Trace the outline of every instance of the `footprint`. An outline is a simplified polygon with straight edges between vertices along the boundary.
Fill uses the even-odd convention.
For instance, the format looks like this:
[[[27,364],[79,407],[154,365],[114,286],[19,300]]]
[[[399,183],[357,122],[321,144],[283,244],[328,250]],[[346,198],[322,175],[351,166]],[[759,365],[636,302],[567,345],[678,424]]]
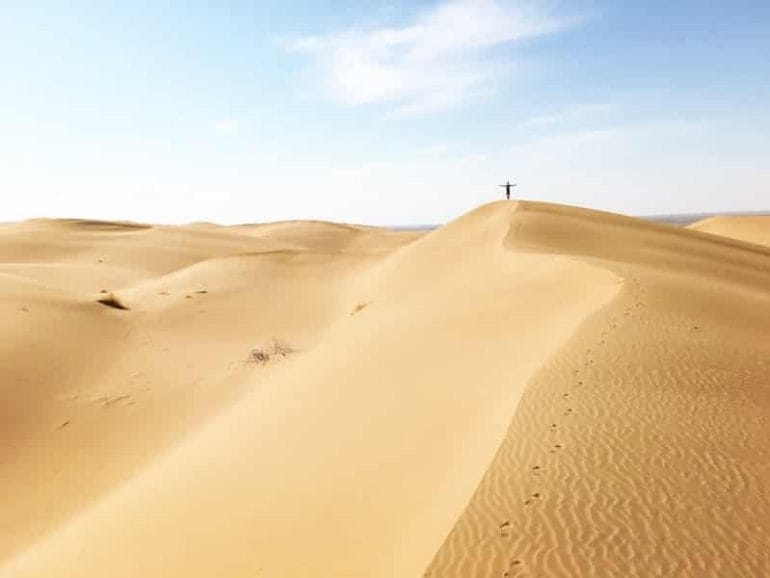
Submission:
[[[508,570],[506,571],[502,574],[503,578],[506,578],[510,576],[511,571],[513,571],[516,566],[520,566],[523,562],[521,560],[515,559],[510,562]]]
[[[564,416],[569,416],[574,411],[570,408],[567,408],[565,412],[564,411]]]
[[[509,532],[511,526],[511,522],[509,520],[505,520],[505,521],[497,525],[500,533],[500,537],[507,537],[510,535]]]
[[[560,444],[555,444],[550,451],[551,454],[556,453],[556,452],[561,450],[562,449],[562,445]]]
[[[553,433],[555,433],[557,430],[557,424],[554,423],[550,425],[549,430]]]
[[[532,496],[529,499],[525,500],[524,505],[527,506],[532,505],[535,501],[540,499],[541,495],[540,493],[536,492],[530,495]]]

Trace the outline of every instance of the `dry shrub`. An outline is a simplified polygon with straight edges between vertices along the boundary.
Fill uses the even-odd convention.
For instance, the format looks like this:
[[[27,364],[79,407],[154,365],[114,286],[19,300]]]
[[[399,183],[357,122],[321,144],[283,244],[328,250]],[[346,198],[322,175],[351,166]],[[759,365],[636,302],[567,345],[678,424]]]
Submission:
[[[249,357],[249,361],[265,364],[269,361],[270,357],[269,353],[259,349],[255,349],[250,352]]]
[[[278,356],[285,357],[295,351],[292,347],[281,343],[274,339],[268,347],[256,348],[251,351],[249,355],[249,361],[255,363],[266,364],[270,359]]]

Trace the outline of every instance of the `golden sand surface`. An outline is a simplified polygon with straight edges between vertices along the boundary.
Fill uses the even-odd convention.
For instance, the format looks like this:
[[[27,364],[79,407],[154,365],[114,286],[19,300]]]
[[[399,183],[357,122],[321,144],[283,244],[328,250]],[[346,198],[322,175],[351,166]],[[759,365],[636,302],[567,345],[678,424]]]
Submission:
[[[528,201],[505,201],[485,205],[434,231],[405,231],[308,221],[222,227],[204,223],[179,226],[39,219],[0,226],[0,441],[0,578],[406,577],[675,576],[756,577],[770,574],[770,217],[714,217],[683,228],[585,209]]]

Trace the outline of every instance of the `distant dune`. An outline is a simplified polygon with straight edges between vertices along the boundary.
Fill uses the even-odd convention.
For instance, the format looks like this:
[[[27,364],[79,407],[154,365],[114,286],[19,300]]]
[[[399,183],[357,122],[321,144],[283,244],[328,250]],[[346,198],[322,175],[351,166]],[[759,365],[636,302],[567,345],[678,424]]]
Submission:
[[[0,578],[396,577],[769,576],[770,560],[770,216],[708,218],[685,228],[585,209],[527,201],[487,204],[434,231],[402,230],[302,221],[225,227],[203,222],[182,227],[45,218],[0,226],[0,316],[4,329],[0,350]]]
[[[723,217],[710,217],[694,223],[689,227],[696,230],[767,246],[770,246],[770,216],[727,216]]]

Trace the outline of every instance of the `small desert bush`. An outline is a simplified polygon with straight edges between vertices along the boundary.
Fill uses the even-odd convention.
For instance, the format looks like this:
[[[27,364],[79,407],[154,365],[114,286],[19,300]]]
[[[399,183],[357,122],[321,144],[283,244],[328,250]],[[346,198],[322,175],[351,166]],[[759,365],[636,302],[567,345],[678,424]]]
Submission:
[[[274,339],[272,343],[265,347],[256,348],[251,351],[249,355],[249,361],[255,363],[266,364],[270,359],[278,356],[285,357],[289,354],[295,351],[292,347],[281,343]]]

